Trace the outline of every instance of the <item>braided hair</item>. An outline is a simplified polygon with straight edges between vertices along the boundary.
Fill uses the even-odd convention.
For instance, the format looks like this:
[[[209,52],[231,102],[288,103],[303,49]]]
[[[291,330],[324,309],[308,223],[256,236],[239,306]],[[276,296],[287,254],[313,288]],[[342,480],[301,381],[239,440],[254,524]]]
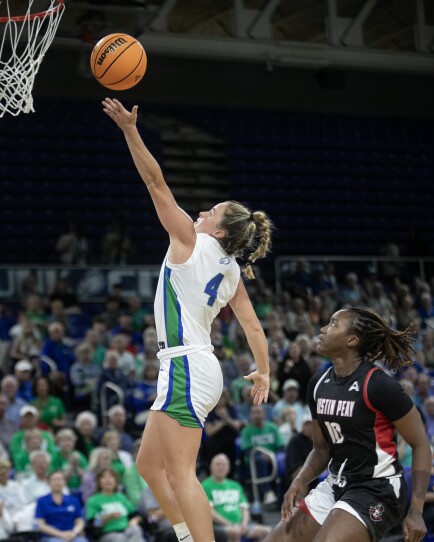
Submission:
[[[352,315],[351,327],[353,332],[357,335],[360,341],[358,348],[360,356],[368,361],[373,362],[377,360],[383,360],[390,370],[400,370],[404,366],[410,365],[413,361],[412,356],[416,354],[412,346],[413,341],[414,329],[411,325],[403,331],[396,331],[388,327],[383,321],[380,316],[371,309],[359,308],[352,307],[347,309]]]
[[[245,257],[246,251],[250,253],[247,258],[247,262],[243,268],[243,273],[248,279],[255,279],[251,264],[258,259],[265,257],[271,248],[271,236],[274,226],[264,211],[259,211],[251,212],[247,207],[236,201],[228,201],[219,227],[225,231],[225,236],[219,240],[222,246],[227,253],[236,257]]]

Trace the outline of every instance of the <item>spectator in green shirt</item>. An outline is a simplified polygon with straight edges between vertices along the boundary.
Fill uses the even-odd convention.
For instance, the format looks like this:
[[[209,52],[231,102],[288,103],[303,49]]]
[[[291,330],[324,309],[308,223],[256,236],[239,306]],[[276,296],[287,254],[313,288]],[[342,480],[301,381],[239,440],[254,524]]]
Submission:
[[[224,454],[218,454],[212,458],[210,466],[211,476],[204,480],[202,484],[212,508],[212,515],[216,542],[240,542],[244,538],[251,540],[263,540],[272,529],[268,526],[251,523],[248,502],[242,486],[237,482],[228,478],[227,477],[230,470],[230,462],[228,457]]]
[[[24,448],[17,453],[14,464],[16,479],[23,479],[31,476],[30,454],[36,450],[41,450],[43,445],[43,439],[41,430],[37,429],[30,429],[25,431],[24,440],[23,442]]]
[[[77,492],[81,484],[81,478],[88,465],[86,457],[74,448],[77,438],[74,432],[68,428],[63,428],[56,435],[56,442],[59,450],[53,454],[50,466],[50,471],[58,470],[63,472],[69,489],[73,492]]]
[[[95,528],[99,525],[102,535],[99,539],[100,542],[145,542],[140,526],[141,518],[137,513],[133,503],[123,494],[118,491],[118,476],[116,472],[111,469],[104,469],[97,474],[97,493],[89,498],[86,504],[86,521]],[[99,535],[96,531],[95,535]]]
[[[66,422],[66,410],[63,401],[58,397],[52,395],[51,385],[49,379],[43,376],[35,378],[33,385],[33,391],[35,398],[30,403],[38,409],[40,416],[40,423],[45,425],[47,429],[56,430],[65,426]]]
[[[19,430],[15,433],[10,442],[9,449],[14,465],[16,465],[17,457],[20,453],[25,450],[24,438],[26,431],[37,428],[39,417],[39,413],[36,407],[31,405],[24,405],[20,411],[20,417],[21,421]],[[40,431],[43,440],[42,445],[42,449],[52,454],[55,452],[56,448],[52,434],[47,431],[42,430]]]
[[[31,321],[37,328],[44,337],[47,333],[48,317],[44,310],[43,305],[43,301],[41,297],[37,294],[32,294],[27,297],[25,304],[25,313],[29,321]]]
[[[122,479],[125,469],[132,465],[132,457],[130,453],[120,449],[120,438],[119,434],[115,431],[109,431],[104,432],[101,442],[101,446],[109,448],[112,452],[112,462],[111,466],[118,474],[120,479]]]
[[[107,332],[105,323],[102,322],[97,325],[105,326],[105,333],[96,329],[92,328],[88,329],[85,335],[85,342],[89,344],[93,350],[92,361],[93,364],[102,368],[106,354],[107,348],[104,342]]]
[[[132,317],[132,326],[134,331],[138,332],[142,332],[145,326],[145,322],[144,318],[151,312],[149,308],[142,307],[141,301],[138,296],[130,296],[127,300]]]

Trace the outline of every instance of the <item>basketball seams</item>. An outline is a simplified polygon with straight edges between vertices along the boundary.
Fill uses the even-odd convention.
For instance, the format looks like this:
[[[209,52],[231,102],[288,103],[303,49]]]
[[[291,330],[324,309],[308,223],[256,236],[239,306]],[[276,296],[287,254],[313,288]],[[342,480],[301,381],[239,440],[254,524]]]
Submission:
[[[104,77],[109,70],[122,56],[122,55],[138,42],[135,41],[131,43],[116,56],[113,60],[110,65],[108,65],[105,71],[98,77],[97,78],[98,80]],[[134,69],[138,68],[136,66]],[[131,71],[129,75],[132,73]],[[112,84],[114,83],[109,83]]]
[[[108,83],[106,86],[109,88],[113,86],[114,85],[121,83],[123,81],[124,81],[134,73],[140,65],[143,59],[144,53],[143,49],[141,52],[141,56],[139,61],[128,75],[117,81],[112,83]]]
[[[117,38],[126,35],[122,33],[118,33],[120,34],[111,34],[102,44],[96,52],[94,49],[93,54],[94,56],[92,70],[95,74],[95,65],[102,49],[111,41],[115,40]]]

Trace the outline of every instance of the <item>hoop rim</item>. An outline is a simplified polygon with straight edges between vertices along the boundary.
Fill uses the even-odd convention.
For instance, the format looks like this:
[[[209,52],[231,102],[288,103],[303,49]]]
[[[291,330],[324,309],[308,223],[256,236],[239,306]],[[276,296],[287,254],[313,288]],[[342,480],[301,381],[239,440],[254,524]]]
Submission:
[[[3,16],[5,17],[0,17],[0,23],[7,23],[11,21],[14,22],[22,22],[34,20],[36,18],[43,17],[51,13],[55,13],[59,11],[64,8],[64,0],[54,0],[58,2],[58,5],[56,5],[47,10],[32,14],[28,15],[16,16],[9,17]]]

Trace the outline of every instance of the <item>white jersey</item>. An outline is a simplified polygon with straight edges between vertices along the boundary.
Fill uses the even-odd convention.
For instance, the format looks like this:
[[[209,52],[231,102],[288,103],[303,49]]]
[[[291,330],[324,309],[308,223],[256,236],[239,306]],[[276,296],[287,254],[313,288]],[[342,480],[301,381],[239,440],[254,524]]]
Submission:
[[[240,279],[240,269],[235,257],[227,255],[217,240],[208,234],[198,233],[193,253],[184,264],[174,264],[169,261],[169,251],[167,253],[160,272],[154,306],[157,334],[160,348],[169,348],[182,346],[210,345],[210,330],[212,322],[219,312],[234,295]]]

